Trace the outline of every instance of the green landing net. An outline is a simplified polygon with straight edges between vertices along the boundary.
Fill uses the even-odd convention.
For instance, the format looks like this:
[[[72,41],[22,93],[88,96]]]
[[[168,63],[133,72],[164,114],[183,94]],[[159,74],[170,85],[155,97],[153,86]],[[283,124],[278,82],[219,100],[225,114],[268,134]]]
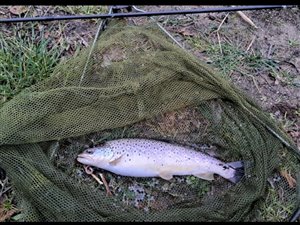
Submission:
[[[252,221],[268,199],[268,194],[272,190],[283,206],[290,207],[290,213],[298,207],[299,195],[296,190],[300,183],[291,188],[285,178],[278,173],[278,168],[288,168],[294,179],[299,168],[299,153],[296,146],[278,125],[252,100],[213,70],[190,54],[174,44],[153,24],[141,26],[133,26],[118,20],[115,23],[111,22],[106,30],[100,36],[85,67],[91,49],[86,49],[70,59],[59,64],[55,69],[51,77],[26,89],[9,101],[3,104],[0,109],[0,166],[4,168],[12,182],[24,221]],[[156,207],[147,204],[147,209],[126,203],[119,195],[107,196],[104,189],[96,188],[81,180],[75,172],[83,167],[76,162],[76,155],[83,150],[84,143],[70,142],[64,163],[68,165],[68,170],[62,170],[57,163],[58,154],[66,141],[78,139],[97,133],[104,140],[102,134],[112,132],[146,121],[155,125],[154,118],[187,109],[185,116],[189,111],[198,119],[194,125],[188,126],[182,121],[175,124],[171,129],[177,129],[179,133],[185,130],[186,138],[175,137],[171,140],[182,144],[193,143],[216,147],[219,158],[225,161],[240,160],[245,161],[245,176],[238,184],[228,184],[223,178],[204,184],[208,191],[199,195],[199,191],[203,186],[202,180],[192,186],[183,177],[164,182],[157,178],[156,186],[145,186],[152,178],[137,179],[121,177],[104,172],[111,186],[112,177],[119,182],[119,189],[131,182],[144,188],[152,191],[152,199],[148,198],[148,202],[156,200]],[[131,137],[146,137],[164,140],[163,132],[154,131],[147,134],[140,132],[131,133]],[[279,178],[270,190],[268,179],[277,173]],[[179,191],[171,196],[170,191],[175,189]],[[114,137],[126,137],[116,133]],[[166,185],[170,190],[166,192]]]

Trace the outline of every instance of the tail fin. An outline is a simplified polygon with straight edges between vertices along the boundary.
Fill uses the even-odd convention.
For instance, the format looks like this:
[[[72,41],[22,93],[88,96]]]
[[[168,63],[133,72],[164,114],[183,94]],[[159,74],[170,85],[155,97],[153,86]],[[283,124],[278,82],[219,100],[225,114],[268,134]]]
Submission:
[[[229,180],[234,183],[237,183],[241,180],[244,175],[244,165],[242,161],[237,161],[235,162],[227,163],[228,166],[236,170],[235,171],[235,172],[233,177],[228,179]]]

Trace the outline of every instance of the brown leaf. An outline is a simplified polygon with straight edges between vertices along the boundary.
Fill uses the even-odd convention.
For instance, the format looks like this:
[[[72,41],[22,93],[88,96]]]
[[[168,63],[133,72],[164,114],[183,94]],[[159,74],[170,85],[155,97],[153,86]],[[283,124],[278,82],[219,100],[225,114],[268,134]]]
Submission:
[[[44,36],[46,40],[49,36],[50,34],[47,30],[44,35]]]
[[[101,64],[102,67],[105,67],[111,65],[111,62],[117,62],[122,60],[126,58],[126,56],[123,50],[119,47],[115,47],[114,49],[108,49],[105,53],[104,51],[102,58],[103,56],[103,62]]]
[[[291,131],[290,134],[293,138],[300,137],[300,132],[296,131]]]
[[[3,222],[11,217],[17,212],[20,210],[17,209],[13,209],[6,211],[2,209],[4,208],[1,208],[0,211],[0,222]]]
[[[274,84],[277,85],[279,84],[279,79],[276,78]]]
[[[9,9],[10,12],[15,15],[22,15],[20,14],[24,13],[28,11],[28,8],[25,6],[10,6]]]
[[[294,179],[290,173],[291,172],[285,171],[287,170],[283,170],[281,171],[280,172],[281,176],[283,176],[285,178],[289,185],[289,187],[294,188],[296,184],[296,180]]]

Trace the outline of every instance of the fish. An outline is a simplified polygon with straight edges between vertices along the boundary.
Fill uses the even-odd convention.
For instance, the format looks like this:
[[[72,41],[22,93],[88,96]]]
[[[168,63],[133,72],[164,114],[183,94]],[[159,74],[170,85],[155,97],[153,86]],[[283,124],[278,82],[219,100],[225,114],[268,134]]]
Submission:
[[[123,176],[136,177],[159,177],[166,180],[170,180],[175,176],[179,176],[192,175],[205,180],[214,180],[214,173],[228,180],[233,183],[236,183],[240,181],[244,174],[244,167],[242,161],[227,163],[224,162],[192,148],[180,145],[152,139],[134,138],[122,138],[108,141],[97,147],[89,148],[85,150],[77,156],[77,161],[85,165],[92,166]]]

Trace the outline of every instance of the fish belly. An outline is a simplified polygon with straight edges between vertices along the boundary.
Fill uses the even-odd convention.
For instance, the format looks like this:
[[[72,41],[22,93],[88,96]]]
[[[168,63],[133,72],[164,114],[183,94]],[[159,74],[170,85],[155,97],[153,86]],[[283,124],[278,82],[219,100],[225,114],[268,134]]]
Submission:
[[[107,168],[106,169],[116,174],[124,176],[139,177],[153,177],[158,176],[158,173],[154,170],[150,170],[146,168],[141,168],[129,166],[124,167],[120,166],[110,166]]]

